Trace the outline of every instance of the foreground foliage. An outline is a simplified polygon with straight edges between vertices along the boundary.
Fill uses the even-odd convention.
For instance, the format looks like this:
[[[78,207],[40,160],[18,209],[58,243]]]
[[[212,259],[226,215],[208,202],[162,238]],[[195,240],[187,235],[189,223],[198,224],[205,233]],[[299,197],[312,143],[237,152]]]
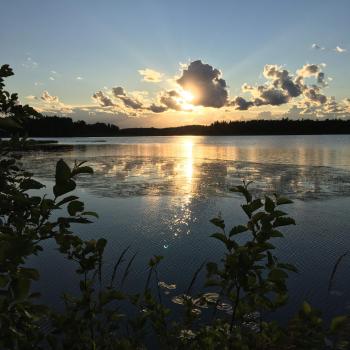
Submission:
[[[292,265],[280,262],[274,254],[272,240],[282,236],[281,227],[296,224],[280,207],[292,202],[280,196],[259,198],[253,198],[246,184],[231,189],[244,195],[246,203],[241,206],[248,218],[247,223],[228,229],[220,215],[210,220],[217,230],[212,236],[223,243],[225,250],[220,263],[210,262],[206,264],[207,276],[202,294],[191,295],[192,286],[200,271],[196,272],[187,291],[173,298],[173,302],[183,306],[182,318],[174,318],[164,302],[167,296],[162,292],[176,287],[159,281],[158,268],[163,257],[155,256],[149,262],[145,286],[139,294],[130,295],[121,288],[128,274],[133,256],[122,273],[118,273],[128,251],[122,252],[108,284],[101,278],[103,255],[107,241],[103,238],[96,240],[85,240],[73,233],[72,224],[88,224],[97,214],[86,210],[82,201],[70,193],[76,189],[76,176],[88,176],[94,171],[83,163],[75,163],[71,169],[62,159],[57,162],[52,196],[34,194],[44,187],[31,174],[20,168],[17,155],[1,154],[0,170],[0,347],[4,349],[138,349],[156,346],[163,349],[302,349],[347,348],[349,344],[344,337],[348,326],[346,316],[336,317],[329,325],[325,325],[318,312],[305,302],[296,316],[284,327],[265,317],[265,313],[273,311],[286,303],[288,299],[286,283],[289,273],[297,271]],[[40,255],[46,240],[53,240],[64,257],[78,266],[76,272],[80,277],[80,295],[64,295],[65,311],[60,313],[52,311],[48,306],[40,305],[39,294],[32,290],[32,283],[40,278],[39,272],[27,263],[29,256]],[[134,309],[128,314],[124,310]]]

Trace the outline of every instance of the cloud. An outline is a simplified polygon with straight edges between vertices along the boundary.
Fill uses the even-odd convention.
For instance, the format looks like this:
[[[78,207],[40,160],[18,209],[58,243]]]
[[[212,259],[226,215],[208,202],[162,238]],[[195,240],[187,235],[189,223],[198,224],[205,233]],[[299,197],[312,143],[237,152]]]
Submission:
[[[122,101],[125,106],[132,109],[143,109],[143,105],[142,102],[135,98],[126,94],[125,90],[121,87],[116,87],[111,89],[114,97]]]
[[[301,93],[301,89],[298,83],[294,82],[292,77],[290,76],[288,71],[276,65],[265,65],[263,72],[263,75],[268,79],[272,80],[272,83],[275,88],[280,88],[286,92],[289,97],[298,97]],[[281,93],[273,92],[274,95],[281,95]]]
[[[160,113],[165,112],[168,108],[166,106],[162,105],[157,105],[153,103],[149,106],[149,110],[155,113]]]
[[[107,96],[104,92],[100,91],[95,92],[92,97],[101,107],[111,107],[116,106],[116,105],[109,96]]]
[[[333,51],[337,53],[343,53],[347,51],[346,49],[339,46],[337,46],[333,49],[327,48],[315,43],[311,45],[311,48],[315,50],[324,51],[324,50],[329,51]]]
[[[218,108],[223,107],[228,102],[228,92],[225,80],[221,78],[221,72],[217,69],[208,64],[204,64],[201,60],[197,60],[190,63],[187,67],[183,69],[181,77],[175,81],[183,88],[183,89],[192,93],[194,97],[191,103],[195,105]]]
[[[249,93],[252,97],[251,101],[239,96],[230,101],[227,105],[235,107],[238,110],[246,110],[254,106],[258,107],[266,105],[277,106],[289,103],[292,99],[301,97],[310,103],[319,104],[323,104],[327,102],[327,97],[321,93],[321,88],[326,86],[325,75],[322,69],[325,65],[323,64],[306,64],[296,71],[294,75],[290,74],[288,70],[280,66],[268,64],[264,66],[263,75],[267,80],[266,84],[254,86],[245,83],[242,87],[242,93]],[[309,78],[314,78],[317,84],[307,85],[304,81]]]
[[[23,67],[29,69],[34,69],[38,67],[38,63],[35,61],[29,56],[25,59],[27,60],[23,63],[22,64]]]
[[[80,76],[76,77],[76,80],[83,80],[84,78]]]
[[[230,105],[236,107],[237,110],[246,110],[253,106],[254,106],[254,102],[250,101],[248,101],[242,97],[238,97],[240,96],[236,97],[230,102]]]
[[[177,110],[181,110],[181,105],[178,100],[180,96],[180,95],[177,91],[173,90],[168,90],[170,91],[163,92],[160,96],[160,102],[169,109]]]
[[[332,50],[338,53],[343,53],[347,51],[345,48],[341,48],[340,46],[336,46],[336,48]]]
[[[51,76],[50,75],[49,80],[54,81],[55,79],[55,78]]]
[[[303,100],[298,104],[291,107],[283,116],[290,119],[294,119],[307,118],[312,119],[319,118],[317,119],[336,118],[343,118],[350,119],[350,107],[347,103],[346,99],[341,102],[336,101],[335,97],[330,97],[322,104],[315,104],[307,100]]]
[[[50,95],[48,91],[44,91],[41,97],[41,101],[42,100],[48,103],[58,103],[60,102],[58,97],[56,96],[54,96]]]
[[[36,100],[37,100],[39,99],[35,96],[33,95],[29,95],[25,97],[27,100],[33,100],[31,101]]]
[[[311,46],[312,49],[319,50],[325,50],[325,47],[323,47],[315,43],[314,42]]]
[[[152,69],[146,68],[144,69],[138,70],[139,74],[143,77],[142,81],[156,83],[161,82],[164,75],[164,74]]]
[[[112,89],[113,95],[117,97],[121,96],[125,96],[126,95],[125,90],[121,87],[113,87]]]

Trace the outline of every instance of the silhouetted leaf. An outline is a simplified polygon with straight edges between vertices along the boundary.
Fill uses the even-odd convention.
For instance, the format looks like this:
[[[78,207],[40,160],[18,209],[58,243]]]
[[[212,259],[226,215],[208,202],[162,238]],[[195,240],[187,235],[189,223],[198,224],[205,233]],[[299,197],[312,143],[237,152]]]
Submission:
[[[230,236],[235,235],[246,231],[249,229],[244,225],[238,225],[234,227],[233,227],[230,232],[229,236],[232,237]]]
[[[76,188],[76,184],[73,180],[69,179],[68,181],[63,183],[57,184],[54,186],[53,191],[55,196],[58,197],[69,192],[74,190]]]
[[[69,167],[62,158],[56,164],[56,173],[55,177],[56,179],[56,183],[61,183],[65,182],[69,180],[71,176],[71,171]]]
[[[31,189],[40,189],[46,186],[37,181],[32,179],[24,179],[20,184],[20,188],[25,191]]]
[[[273,224],[274,227],[285,226],[291,225],[295,225],[296,224],[294,219],[289,217],[277,217]]]

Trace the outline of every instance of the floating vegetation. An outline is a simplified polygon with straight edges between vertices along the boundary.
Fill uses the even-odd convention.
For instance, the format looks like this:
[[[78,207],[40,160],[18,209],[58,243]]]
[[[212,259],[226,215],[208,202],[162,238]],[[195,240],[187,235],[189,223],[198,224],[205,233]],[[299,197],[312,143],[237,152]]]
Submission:
[[[185,294],[181,294],[181,295],[176,296],[172,298],[172,302],[179,305],[185,305],[185,303],[189,301],[190,299],[191,301],[191,297]]]
[[[232,306],[230,304],[222,302],[219,302],[216,306],[217,309],[224,312],[231,314],[232,312]]]
[[[166,290],[175,290],[176,288],[176,284],[168,284],[164,282],[160,281],[159,283],[158,281],[158,286],[163,289]]]
[[[197,308],[193,308],[192,310],[191,308],[191,312],[192,314],[197,316],[201,314],[201,310]]]
[[[184,339],[188,340],[193,339],[196,335],[192,330],[188,329],[183,329],[185,330],[181,330],[180,333],[179,337],[180,339]]]

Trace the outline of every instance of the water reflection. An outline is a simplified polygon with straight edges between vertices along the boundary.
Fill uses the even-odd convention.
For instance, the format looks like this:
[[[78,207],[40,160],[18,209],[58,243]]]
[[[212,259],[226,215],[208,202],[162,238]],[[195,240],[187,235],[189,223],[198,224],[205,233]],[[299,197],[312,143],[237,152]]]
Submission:
[[[257,137],[252,138],[250,143],[246,142],[236,146],[234,137],[232,143],[213,143],[214,138],[185,136],[187,137],[167,138],[174,143],[154,143],[160,140],[156,137],[153,143],[67,146],[26,156],[23,160],[36,176],[48,179],[52,177],[55,161],[61,156],[69,162],[78,159],[87,161],[95,170],[94,176],[81,179],[81,185],[86,187],[96,195],[104,197],[155,196],[181,196],[185,211],[186,205],[196,196],[228,196],[230,187],[244,179],[255,181],[254,188],[258,191],[277,192],[287,194],[295,198],[305,199],[322,198],[333,196],[346,196],[350,194],[350,163],[349,150],[343,142],[340,146],[336,141],[334,146],[311,145],[304,140],[287,148],[283,142],[278,148],[274,138],[266,139],[262,138],[257,145]]]

